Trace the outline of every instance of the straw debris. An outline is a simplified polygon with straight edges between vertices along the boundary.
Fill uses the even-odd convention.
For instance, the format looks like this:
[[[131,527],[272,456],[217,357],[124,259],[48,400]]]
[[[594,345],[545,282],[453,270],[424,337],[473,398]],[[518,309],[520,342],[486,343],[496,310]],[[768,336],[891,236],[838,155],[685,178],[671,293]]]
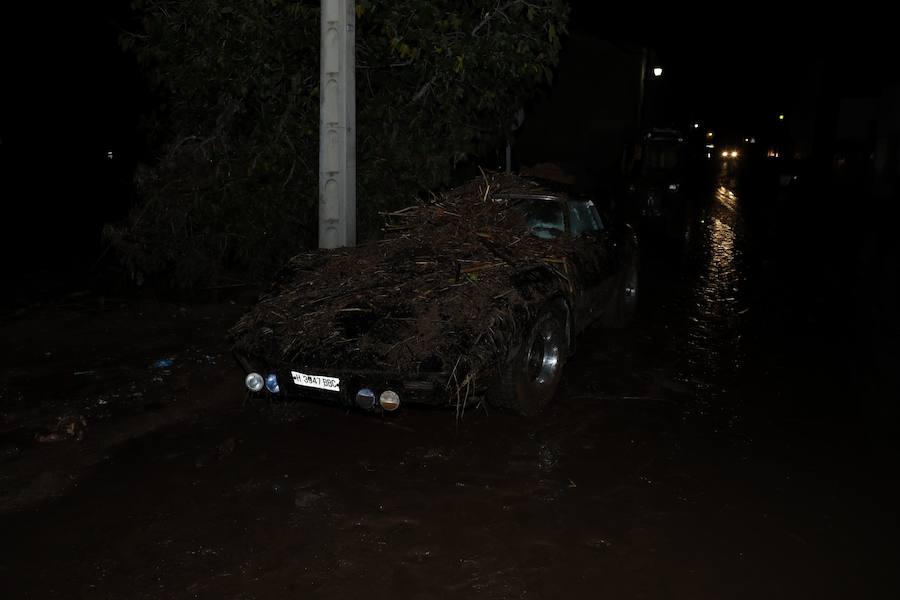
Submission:
[[[402,210],[383,214],[385,239],[355,247],[296,255],[278,275],[269,293],[231,329],[236,351],[274,363],[302,367],[338,367],[348,369],[375,369],[408,375],[424,372],[446,372],[449,403],[467,395],[474,379],[495,368],[523,338],[531,321],[547,300],[560,295],[570,297],[571,242],[564,239],[546,241],[527,234],[523,215],[501,199],[517,193],[550,193],[535,182],[514,175],[488,174],[443,194],[434,195]]]

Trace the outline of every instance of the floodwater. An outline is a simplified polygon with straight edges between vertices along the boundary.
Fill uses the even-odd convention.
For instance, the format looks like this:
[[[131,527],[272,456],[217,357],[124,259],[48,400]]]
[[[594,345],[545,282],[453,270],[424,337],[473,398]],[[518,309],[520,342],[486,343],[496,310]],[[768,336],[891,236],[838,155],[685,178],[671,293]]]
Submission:
[[[855,354],[852,324],[836,325],[833,308],[845,299],[835,253],[813,262],[815,234],[798,239],[804,212],[780,192],[744,188],[725,177],[709,188],[698,188],[683,238],[645,241],[640,319],[623,331],[589,330],[580,341],[556,400],[538,419],[527,419],[476,409],[457,422],[452,412],[409,408],[383,419],[319,406],[243,402],[240,371],[232,368],[233,388],[220,382],[188,391],[196,396],[223,394],[225,409],[143,435],[116,447],[60,498],[0,516],[0,587],[7,598],[830,598],[897,597],[896,498],[890,444],[872,427],[847,361]]]

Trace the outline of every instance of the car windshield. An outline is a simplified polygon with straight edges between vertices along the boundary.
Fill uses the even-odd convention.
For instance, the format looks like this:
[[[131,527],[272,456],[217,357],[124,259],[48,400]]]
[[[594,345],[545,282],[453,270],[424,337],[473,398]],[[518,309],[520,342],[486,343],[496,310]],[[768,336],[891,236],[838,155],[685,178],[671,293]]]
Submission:
[[[552,199],[524,198],[515,200],[512,207],[525,217],[526,225],[529,232],[542,239],[554,239],[565,233],[565,223],[562,203]]]
[[[651,141],[646,143],[643,151],[643,170],[644,174],[649,174],[677,170],[680,166],[680,161],[681,149],[680,145],[672,142],[656,141]]]

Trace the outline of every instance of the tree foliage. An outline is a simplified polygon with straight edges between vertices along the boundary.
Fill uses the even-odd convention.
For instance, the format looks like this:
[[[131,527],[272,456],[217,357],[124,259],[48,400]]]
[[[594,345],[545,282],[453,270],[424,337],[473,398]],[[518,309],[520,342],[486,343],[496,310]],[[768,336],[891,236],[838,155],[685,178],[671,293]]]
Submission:
[[[319,0],[137,0],[134,6],[141,19],[140,31],[122,37],[123,46],[136,54],[161,102],[151,128],[161,154],[157,162],[138,171],[140,202],[126,222],[107,228],[107,234],[132,273],[138,276],[165,271],[181,284],[213,281],[224,267],[236,265],[253,273],[277,263],[301,247],[316,243],[319,85]],[[522,107],[553,74],[569,12],[564,0],[358,0],[357,5],[357,159],[359,227],[363,235],[374,235],[377,212],[406,204],[418,191],[446,184],[458,162],[481,155],[503,139]]]

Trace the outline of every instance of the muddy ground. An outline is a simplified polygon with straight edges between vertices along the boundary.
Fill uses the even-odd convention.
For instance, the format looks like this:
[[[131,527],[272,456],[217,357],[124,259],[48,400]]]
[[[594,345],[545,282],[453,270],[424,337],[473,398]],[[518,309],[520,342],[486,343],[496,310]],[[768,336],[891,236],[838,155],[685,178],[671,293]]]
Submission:
[[[694,193],[690,225],[677,243],[646,242],[640,319],[626,331],[589,330],[581,339],[556,400],[540,418],[526,419],[485,410],[470,410],[459,423],[451,412],[406,408],[384,419],[317,405],[247,402],[240,372],[229,356],[225,330],[246,308],[248,293],[199,304],[81,295],[3,315],[0,397],[0,589],[10,598],[446,598],[888,598],[899,592],[896,461],[893,358],[891,329],[877,318],[887,292],[868,298],[866,273],[882,273],[880,263],[857,264],[867,249],[849,252],[825,240],[823,218],[782,193],[745,190],[731,180]]]

